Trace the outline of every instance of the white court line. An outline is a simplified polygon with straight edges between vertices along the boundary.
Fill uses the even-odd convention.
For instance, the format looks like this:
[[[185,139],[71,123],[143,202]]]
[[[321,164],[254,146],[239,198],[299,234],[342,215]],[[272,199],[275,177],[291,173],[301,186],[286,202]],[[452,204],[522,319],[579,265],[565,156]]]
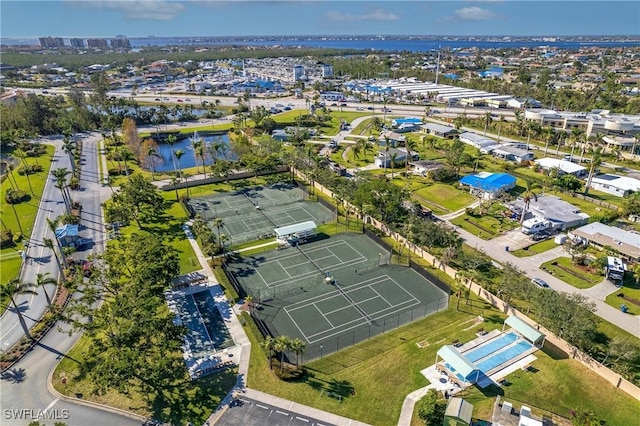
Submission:
[[[314,306],[316,309],[322,316],[331,326],[332,328],[336,328],[335,327],[333,324],[317,306],[317,305],[314,304]]]
[[[291,276],[292,275],[288,273],[287,268],[288,267],[284,267],[280,262],[280,261],[277,262],[278,264],[288,276],[290,278],[294,278]],[[298,266],[297,264],[296,266]]]
[[[283,309],[293,323],[301,334],[307,341],[307,342],[312,343],[308,338],[306,335],[299,326],[298,323],[294,320],[289,312],[286,307]]]
[[[370,285],[368,287],[375,292],[378,296],[380,298],[386,302],[389,306],[394,306],[392,305],[391,305],[385,297],[384,297]]]

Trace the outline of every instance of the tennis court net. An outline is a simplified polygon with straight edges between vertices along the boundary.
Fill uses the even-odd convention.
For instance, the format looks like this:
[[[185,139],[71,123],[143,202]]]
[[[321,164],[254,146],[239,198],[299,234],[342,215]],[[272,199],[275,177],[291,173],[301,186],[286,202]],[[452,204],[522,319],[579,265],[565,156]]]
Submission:
[[[323,276],[323,277],[327,275],[326,274],[324,270],[305,252],[298,246],[300,245],[296,243],[296,247],[300,253],[302,253],[309,261]]]
[[[339,281],[335,280],[334,285],[336,288],[345,298],[349,302],[354,306],[370,325],[372,325],[373,321],[366,312],[359,307],[347,293],[343,290],[341,286],[338,282]]]
[[[242,191],[242,193],[254,206],[256,210],[257,210],[274,225],[274,227],[278,228],[280,226],[274,221],[264,212],[259,204],[255,202],[254,201],[245,191]]]

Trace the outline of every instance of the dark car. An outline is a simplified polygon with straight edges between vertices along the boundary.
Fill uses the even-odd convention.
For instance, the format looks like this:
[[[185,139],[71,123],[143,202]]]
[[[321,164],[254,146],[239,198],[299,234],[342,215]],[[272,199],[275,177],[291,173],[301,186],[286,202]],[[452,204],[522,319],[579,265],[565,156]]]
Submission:
[[[534,241],[542,241],[548,238],[549,236],[549,235],[545,233],[540,232],[531,235],[531,240]]]

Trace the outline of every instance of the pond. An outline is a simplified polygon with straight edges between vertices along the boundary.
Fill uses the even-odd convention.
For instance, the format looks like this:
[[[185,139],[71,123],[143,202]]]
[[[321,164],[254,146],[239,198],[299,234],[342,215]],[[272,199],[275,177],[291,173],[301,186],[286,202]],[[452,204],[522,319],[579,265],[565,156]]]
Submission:
[[[175,164],[180,166],[181,169],[196,167],[196,160],[192,143],[195,140],[201,140],[208,146],[218,143],[223,143],[228,148],[229,142],[229,138],[226,133],[212,136],[200,136],[196,133],[180,139],[172,146],[167,143],[159,143],[157,151],[160,158],[159,164],[155,167],[156,171],[161,172],[174,171],[174,162],[171,155],[179,150],[185,152],[180,159],[176,159]],[[213,163],[214,159],[210,154],[209,150],[205,150],[205,165],[209,165]],[[232,160],[235,158],[231,152],[227,152],[226,158]],[[221,149],[216,158],[225,158]],[[198,165],[202,166],[202,159],[198,158]]]

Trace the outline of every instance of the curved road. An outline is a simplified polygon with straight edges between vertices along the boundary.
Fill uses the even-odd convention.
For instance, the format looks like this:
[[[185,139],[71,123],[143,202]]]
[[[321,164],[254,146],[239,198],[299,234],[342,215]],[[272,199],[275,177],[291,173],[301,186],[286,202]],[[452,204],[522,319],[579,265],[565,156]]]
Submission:
[[[26,425],[32,420],[40,420],[49,425],[58,420],[70,426],[87,426],[141,425],[141,421],[110,412],[95,408],[59,400],[47,390],[49,375],[62,355],[67,353],[79,335],[70,336],[53,328],[35,348],[11,369],[4,373],[0,385],[0,425]],[[109,190],[98,185],[99,175],[97,149],[97,142],[100,138],[98,133],[83,136],[84,145],[82,159],[81,190],[73,192],[72,197],[83,205],[81,235],[94,241],[94,245],[84,252],[79,252],[78,256],[85,257],[91,252],[101,250],[104,245],[102,217],[100,202],[109,197]],[[46,224],[44,217],[55,217],[64,207],[55,200],[61,199],[59,192],[49,181],[37,220]],[[35,298],[25,312],[37,319],[36,311],[45,308],[44,296]],[[25,277],[29,273],[36,273],[32,269],[43,271],[45,267],[55,268],[54,260],[48,258],[48,262],[30,264],[25,269]],[[62,157],[57,149],[53,168],[69,166],[66,154]],[[3,328],[3,339],[16,335],[20,338],[23,332],[18,324],[17,333]],[[10,324],[9,319],[15,319],[15,313],[4,315],[2,325]],[[40,240],[45,231],[37,232],[34,226],[34,238]],[[40,253],[42,248],[38,246],[34,250]],[[53,143],[59,148],[59,141]]]

